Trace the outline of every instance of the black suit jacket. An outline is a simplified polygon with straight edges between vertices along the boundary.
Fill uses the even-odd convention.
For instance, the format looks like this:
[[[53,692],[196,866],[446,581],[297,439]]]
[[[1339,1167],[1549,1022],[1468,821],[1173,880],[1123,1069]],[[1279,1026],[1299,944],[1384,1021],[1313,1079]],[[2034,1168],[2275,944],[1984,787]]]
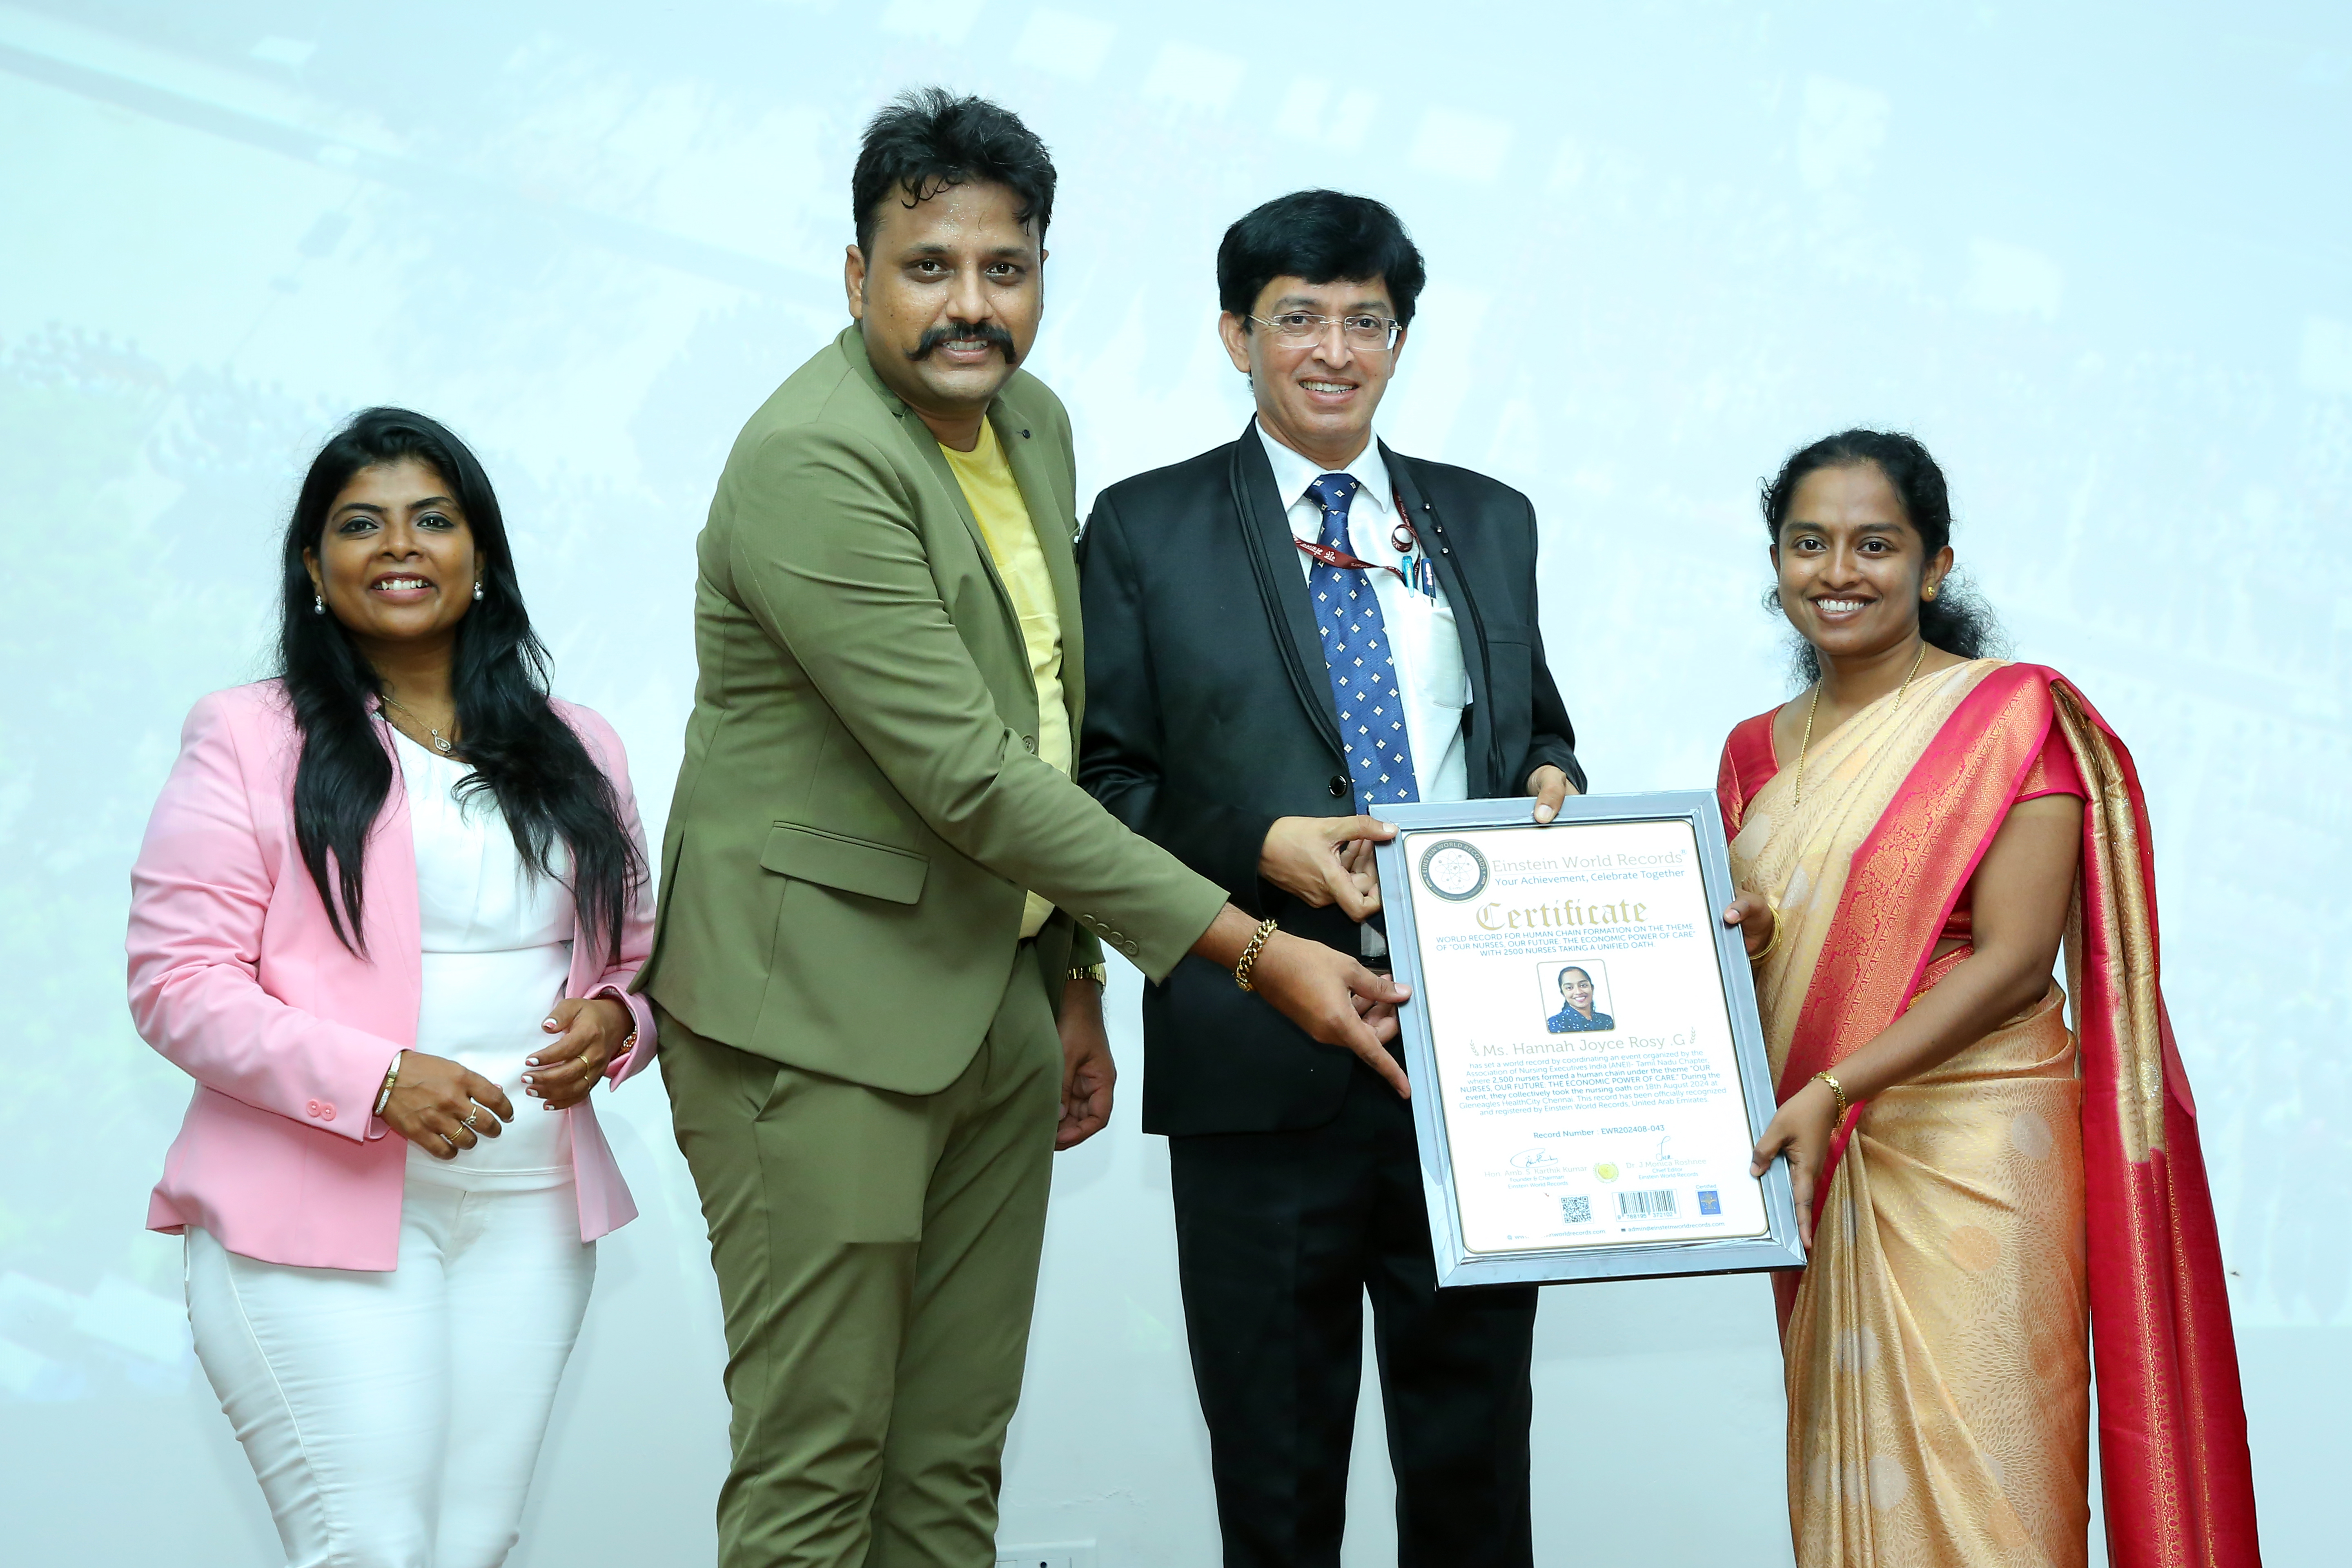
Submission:
[[[1238,441],[1105,489],[1078,545],[1087,680],[1077,778],[1115,816],[1224,889],[1239,907],[1352,954],[1360,948],[1356,925],[1336,909],[1313,910],[1256,875],[1261,845],[1276,817],[1354,814],[1333,696],[1301,562],[1260,437],[1248,427]],[[1465,717],[1468,787],[1473,798],[1522,795],[1534,768],[1555,763],[1583,789],[1569,718],[1546,663],[1537,616],[1535,515],[1527,498],[1495,480],[1458,468],[1406,458],[1381,446],[1391,480],[1433,562],[1458,626],[1473,700]],[[1190,956],[1145,994],[1144,1129],[1170,1134],[1307,1129],[1336,1116],[1354,1060],[1345,1049],[1319,1045],[1210,962]]]

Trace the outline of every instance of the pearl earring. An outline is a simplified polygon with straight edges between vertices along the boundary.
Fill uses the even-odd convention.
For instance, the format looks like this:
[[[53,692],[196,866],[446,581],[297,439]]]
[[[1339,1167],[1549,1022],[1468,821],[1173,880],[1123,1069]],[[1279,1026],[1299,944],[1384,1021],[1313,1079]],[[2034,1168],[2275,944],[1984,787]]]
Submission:
[[[314,614],[322,616],[327,613],[322,595],[314,593]]]
[[[484,596],[483,584],[478,579],[472,589],[472,599],[478,603],[483,600]]]

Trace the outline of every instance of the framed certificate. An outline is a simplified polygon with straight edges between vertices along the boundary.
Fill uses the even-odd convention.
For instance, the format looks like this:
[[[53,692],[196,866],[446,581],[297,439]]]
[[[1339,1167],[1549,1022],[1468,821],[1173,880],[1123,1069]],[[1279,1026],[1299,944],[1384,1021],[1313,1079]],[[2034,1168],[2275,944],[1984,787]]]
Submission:
[[[1742,937],[1718,919],[1733,894],[1717,802],[1705,791],[1569,798],[1553,824],[1533,825],[1528,799],[1381,807],[1400,832],[1377,853],[1394,974],[1413,991],[1399,1016],[1440,1286],[1759,1271],[1803,1265],[1785,1161],[1752,1179],[1749,1160],[1776,1105]]]

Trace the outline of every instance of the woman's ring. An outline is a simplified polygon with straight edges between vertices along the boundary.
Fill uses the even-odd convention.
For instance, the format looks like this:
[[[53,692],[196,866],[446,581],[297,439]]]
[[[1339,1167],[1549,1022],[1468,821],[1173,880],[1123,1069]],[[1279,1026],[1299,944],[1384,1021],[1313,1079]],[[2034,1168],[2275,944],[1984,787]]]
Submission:
[[[469,1131],[475,1131],[477,1121],[481,1108],[478,1103],[469,1114],[459,1123],[462,1127]]]

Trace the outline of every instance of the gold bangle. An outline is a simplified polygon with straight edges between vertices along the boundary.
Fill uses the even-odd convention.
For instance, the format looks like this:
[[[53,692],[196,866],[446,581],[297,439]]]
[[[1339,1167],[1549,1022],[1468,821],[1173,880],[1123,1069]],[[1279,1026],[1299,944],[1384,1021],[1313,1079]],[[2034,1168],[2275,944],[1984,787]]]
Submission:
[[[1254,991],[1254,968],[1267,940],[1278,928],[1277,921],[1270,918],[1261,922],[1235,964],[1234,972],[1237,984],[1243,991]]]
[[[1837,1124],[1842,1125],[1848,1114],[1851,1103],[1839,1080],[1825,1069],[1813,1075],[1814,1079],[1825,1083],[1833,1094]]]
[[[400,1064],[406,1052],[404,1048],[396,1052],[383,1079],[373,1110],[373,1116],[381,1118],[396,1083]]]
[[[1775,951],[1781,936],[1782,927],[1779,900],[1769,893],[1763,896],[1768,907],[1773,917],[1773,926],[1772,932],[1764,948],[1750,955],[1751,963],[1761,963]]]

